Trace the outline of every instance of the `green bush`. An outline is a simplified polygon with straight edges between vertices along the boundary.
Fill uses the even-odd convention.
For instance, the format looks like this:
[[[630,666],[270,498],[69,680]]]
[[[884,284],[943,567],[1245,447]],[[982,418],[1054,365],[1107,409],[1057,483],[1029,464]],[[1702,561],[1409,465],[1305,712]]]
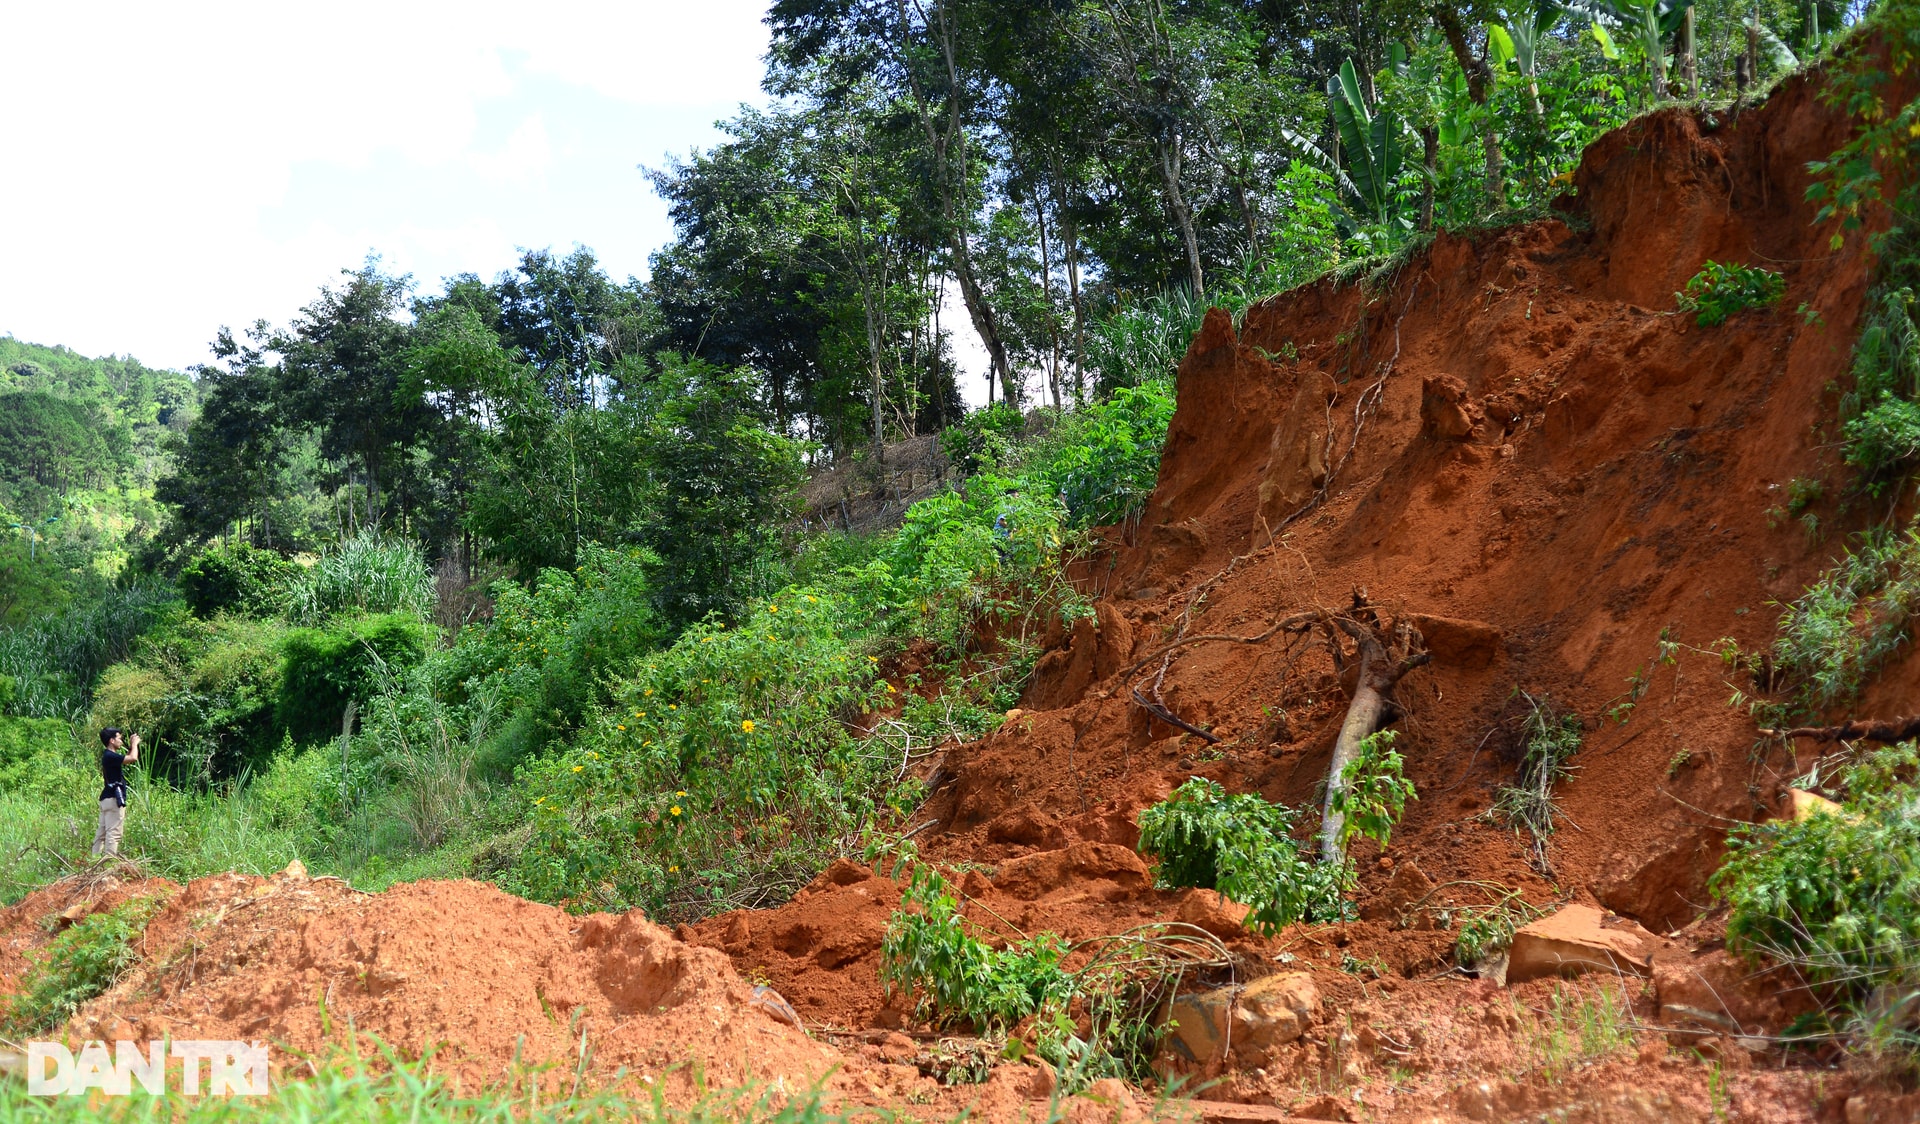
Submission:
[[[7,1006],[4,1025],[7,1036],[22,1039],[60,1027],[84,1003],[108,990],[139,957],[132,944],[160,903],[152,898],[132,898],[109,911],[89,915],[55,938],[25,972],[18,990]]]
[[[1793,965],[1814,982],[1833,986],[1858,1000],[1884,985],[1920,986],[1920,822],[1914,811],[1920,792],[1913,782],[1920,756],[1911,742],[1873,751],[1842,775],[1843,812],[1734,827],[1728,837],[1729,856],[1709,885],[1729,906],[1727,942],[1736,951]]]
[[[1740,265],[1725,265],[1709,260],[1698,273],[1688,280],[1683,292],[1675,294],[1679,312],[1694,312],[1697,326],[1708,327],[1719,325],[1735,312],[1776,303],[1785,295],[1785,282],[1781,274],[1762,268]]]
[[[303,574],[300,567],[275,553],[238,542],[227,546],[209,548],[194,558],[181,572],[180,586],[188,607],[197,615],[209,619],[221,611],[259,617],[270,616],[287,610],[293,584]]]
[[[1292,838],[1294,812],[1252,794],[1227,795],[1217,782],[1194,776],[1166,800],[1140,812],[1140,851],[1160,858],[1159,881],[1163,887],[1206,887],[1250,908],[1245,924],[1268,936],[1299,920],[1327,921],[1344,918],[1350,869],[1314,863],[1302,854]]]
[[[396,675],[420,663],[427,653],[427,630],[420,617],[410,612],[394,612],[321,628],[298,629],[286,636],[276,713],[278,724],[301,743],[338,736],[348,700],[363,702],[375,695]]]
[[[1853,356],[1854,385],[1842,401],[1841,410],[1847,462],[1861,471],[1872,487],[1920,455],[1920,360],[1920,330],[1912,320],[1916,299],[1913,288],[1882,284],[1870,298]],[[1907,261],[1882,259],[1882,269],[1906,277],[1920,272],[1920,253],[1906,247]],[[1896,240],[1904,248],[1909,239]]]
[[[1175,406],[1172,381],[1159,379],[1117,389],[1110,398],[1064,417],[1022,462],[1022,475],[1047,494],[1058,494],[1066,507],[1067,521],[1074,526],[1114,523],[1140,512],[1157,481],[1161,454]]]
[[[889,989],[923,993],[927,1017],[940,1024],[966,1023],[982,1035],[1002,1036],[1047,1005],[1063,1003],[1073,995],[1073,986],[1062,964],[1068,947],[1056,933],[1045,933],[996,949],[968,932],[959,911],[958,902],[944,878],[927,865],[916,866],[902,898],[903,909],[892,916],[882,946],[882,979]]]

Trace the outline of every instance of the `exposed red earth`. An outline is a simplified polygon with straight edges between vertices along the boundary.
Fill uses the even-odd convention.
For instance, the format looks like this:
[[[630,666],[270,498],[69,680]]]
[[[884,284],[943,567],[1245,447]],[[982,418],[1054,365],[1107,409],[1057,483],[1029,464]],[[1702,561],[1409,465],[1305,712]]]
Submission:
[[[995,734],[930,762],[921,855],[949,868],[982,932],[1102,936],[1153,920],[1184,920],[1220,935],[1238,957],[1231,976],[1195,981],[1196,993],[1232,984],[1271,1008],[1260,1036],[1213,1048],[1184,1028],[1167,1066],[1207,1082],[1210,1119],[1673,1121],[1913,1119],[1920,1109],[1806,1051],[1789,1057],[1771,1040],[1811,1000],[1727,954],[1708,887],[1729,823],[1792,813],[1784,782],[1807,765],[1760,738],[1708,648],[1725,636],[1753,650],[1770,644],[1778,614],[1835,557],[1841,540],[1769,518],[1793,477],[1840,478],[1816,431],[1846,373],[1871,266],[1857,238],[1836,254],[1806,201],[1807,165],[1843,144],[1849,123],[1817,99],[1816,77],[1794,77],[1745,112],[1661,111],[1604,137],[1585,154],[1563,220],[1450,235],[1372,283],[1319,282],[1252,308],[1240,326],[1216,310],[1187,351],[1159,483],[1138,526],[1115,529],[1078,575],[1098,610],[1043,657],[1025,702]],[[1045,1114],[1046,1075],[1029,1066],[1004,1065],[985,1086],[944,1086],[920,1072],[938,1044],[879,983],[879,945],[901,889],[887,876],[843,859],[783,907],[722,915],[671,933],[636,915],[576,917],[473,883],[418,883],[369,897],[329,879],[214,877],[177,889],[149,928],[139,970],[76,1017],[70,1037],[156,1037],[170,1030],[280,1042],[288,1075],[351,1024],[479,1084],[503,1078],[516,1055],[570,1079],[584,1030],[595,1075],[627,1070],[681,1085],[695,1056],[712,1082],[826,1080],[835,1097],[938,1119],[970,1105],[992,1120]],[[1176,637],[1255,637],[1291,613],[1346,604],[1357,589],[1388,619],[1413,621],[1434,658],[1399,683],[1399,744],[1419,793],[1386,852],[1358,843],[1360,921],[1254,937],[1210,891],[1160,891],[1136,850],[1138,812],[1194,774],[1292,806],[1314,805],[1350,691],[1324,652],[1269,639],[1199,641],[1173,651],[1159,689],[1168,711],[1222,739],[1211,746],[1137,706]],[[1520,752],[1517,689],[1582,717],[1585,741],[1557,795],[1567,818],[1544,856],[1486,814]],[[1516,944],[1505,984],[1455,968],[1447,910],[1487,900],[1470,882],[1511,887],[1553,916]],[[1785,302],[1706,329],[1673,312],[1674,295],[1707,259],[1765,265],[1785,274]],[[1541,1036],[1559,1004],[1604,991],[1630,1008],[1637,1043],[1597,1065],[1543,1068]],[[75,889],[55,885],[0,913],[0,992],[8,988]],[[1068,1105],[1076,1121],[1147,1113],[1153,1094],[1105,1087]],[[1907,713],[1920,661],[1888,667],[1860,713]],[[757,984],[785,997],[809,1034],[754,997]],[[1566,960],[1592,954],[1600,968],[1565,982]],[[82,906],[98,909],[141,887],[120,886]],[[1675,664],[1656,661],[1662,638],[1682,644]]]

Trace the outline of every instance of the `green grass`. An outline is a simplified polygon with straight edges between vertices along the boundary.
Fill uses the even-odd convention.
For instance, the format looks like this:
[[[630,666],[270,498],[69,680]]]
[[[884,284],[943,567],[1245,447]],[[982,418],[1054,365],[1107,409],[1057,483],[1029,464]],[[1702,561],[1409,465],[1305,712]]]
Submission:
[[[177,1074],[171,1078],[169,1094],[149,1097],[136,1083],[133,1096],[123,1098],[29,1097],[22,1082],[0,1081],[0,1124],[91,1124],[95,1122],[166,1121],[175,1124],[208,1124],[231,1121],[295,1121],[307,1124],[578,1124],[604,1120],[631,1120],[669,1124],[823,1124],[894,1119],[893,1114],[871,1109],[833,1110],[819,1087],[784,1094],[766,1084],[714,1091],[696,1087],[691,1102],[674,1104],[639,1078],[626,1077],[610,1090],[574,1090],[575,1074],[528,1070],[502,1086],[476,1093],[461,1091],[446,1077],[431,1072],[431,1061],[407,1062],[384,1050],[386,1068],[372,1073],[359,1057],[344,1053],[315,1063],[319,1073],[307,1080],[280,1080],[267,1097],[185,1097],[177,1092]],[[569,1092],[554,1094],[555,1079]]]

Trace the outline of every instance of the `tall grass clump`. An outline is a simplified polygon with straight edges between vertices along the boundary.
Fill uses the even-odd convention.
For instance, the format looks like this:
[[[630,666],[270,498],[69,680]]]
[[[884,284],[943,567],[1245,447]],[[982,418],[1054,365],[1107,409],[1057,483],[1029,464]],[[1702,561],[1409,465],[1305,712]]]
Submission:
[[[436,593],[436,582],[417,545],[371,531],[362,531],[324,554],[289,590],[289,618],[301,623],[314,624],[344,613],[373,613],[406,612],[424,617],[431,614]]]

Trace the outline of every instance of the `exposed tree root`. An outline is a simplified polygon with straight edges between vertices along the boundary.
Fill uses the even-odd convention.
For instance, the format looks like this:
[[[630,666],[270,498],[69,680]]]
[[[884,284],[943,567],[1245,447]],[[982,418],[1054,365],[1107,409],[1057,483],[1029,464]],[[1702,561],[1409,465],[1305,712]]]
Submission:
[[[1920,716],[1885,720],[1862,719],[1840,725],[1821,727],[1802,727],[1782,730],[1774,729],[1763,729],[1759,732],[1766,737],[1779,737],[1787,739],[1809,739],[1822,742],[1834,742],[1862,740],[1890,744],[1920,737]]]

